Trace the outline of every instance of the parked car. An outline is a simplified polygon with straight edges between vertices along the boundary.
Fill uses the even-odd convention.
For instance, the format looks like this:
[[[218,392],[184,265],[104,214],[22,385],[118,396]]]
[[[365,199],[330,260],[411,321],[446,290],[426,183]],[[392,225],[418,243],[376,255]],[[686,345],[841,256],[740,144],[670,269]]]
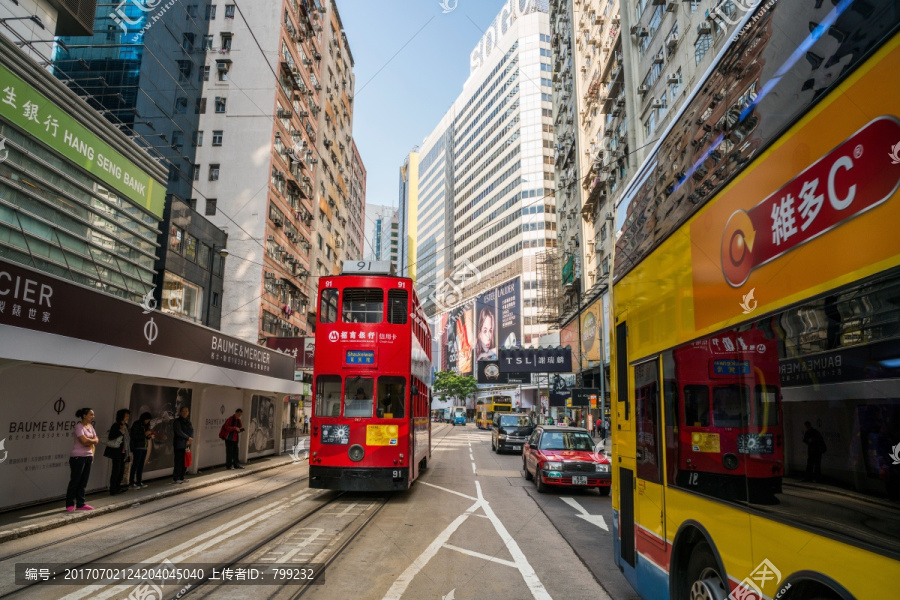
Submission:
[[[495,413],[492,422],[492,449],[499,454],[506,450],[521,451],[524,445],[532,434],[534,430],[533,422],[528,415],[512,413]]]
[[[523,448],[523,474],[526,479],[535,481],[538,492],[545,493],[549,486],[580,487],[596,487],[602,495],[609,495],[611,483],[611,465],[607,455],[596,451],[591,437],[587,430],[582,428],[551,426],[537,426]]]

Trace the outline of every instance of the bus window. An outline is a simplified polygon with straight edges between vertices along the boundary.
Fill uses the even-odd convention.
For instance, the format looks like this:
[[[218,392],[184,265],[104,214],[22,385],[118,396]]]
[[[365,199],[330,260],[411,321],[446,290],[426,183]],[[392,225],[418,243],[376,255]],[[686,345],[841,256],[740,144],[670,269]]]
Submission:
[[[713,418],[715,427],[740,427],[747,423],[747,400],[749,395],[746,387],[734,384],[732,385],[715,387],[713,391]]]
[[[686,385],[684,388],[684,425],[690,427],[709,427],[710,423],[709,414],[709,391],[706,385]]]
[[[316,384],[315,411],[316,416],[323,417],[336,417],[340,415],[341,380],[340,376],[334,375],[319,375]]]
[[[378,404],[378,412],[377,416],[380,418],[405,418],[405,391],[406,383],[404,377],[379,377],[377,394]]]
[[[339,291],[336,289],[323,289],[321,295],[319,315],[320,323],[333,323],[337,321],[338,305]]]
[[[370,378],[352,378],[347,380],[345,390],[344,413],[344,417],[356,417],[369,418],[373,417],[374,407],[374,399],[373,395],[374,379]]]
[[[755,425],[761,427],[777,426],[779,424],[777,399],[779,394],[778,388],[771,386],[765,386],[757,385],[755,389],[754,420]]]
[[[383,322],[384,304],[384,291],[379,288],[348,288],[344,292],[342,321],[350,323],[367,323],[374,324]]]
[[[408,294],[406,290],[389,290],[388,295],[388,322],[391,324],[406,324],[409,311],[408,306]]]

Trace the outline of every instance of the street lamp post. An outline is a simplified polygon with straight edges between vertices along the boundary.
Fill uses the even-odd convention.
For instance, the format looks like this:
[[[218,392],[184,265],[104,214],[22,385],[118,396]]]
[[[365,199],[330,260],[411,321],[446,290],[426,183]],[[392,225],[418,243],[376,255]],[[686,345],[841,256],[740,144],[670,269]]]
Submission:
[[[228,250],[223,246],[213,245],[210,256],[209,275],[209,281],[207,289],[207,300],[206,323],[207,326],[211,326],[211,313],[212,285],[215,262],[215,254],[218,254],[224,260],[229,254]]]

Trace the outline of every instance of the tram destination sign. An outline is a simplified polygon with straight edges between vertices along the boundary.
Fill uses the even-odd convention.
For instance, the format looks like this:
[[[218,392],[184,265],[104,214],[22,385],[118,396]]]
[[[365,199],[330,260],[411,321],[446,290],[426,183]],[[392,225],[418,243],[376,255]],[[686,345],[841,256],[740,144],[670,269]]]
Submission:
[[[499,349],[499,367],[501,373],[572,373],[572,352],[570,347],[545,348]]]

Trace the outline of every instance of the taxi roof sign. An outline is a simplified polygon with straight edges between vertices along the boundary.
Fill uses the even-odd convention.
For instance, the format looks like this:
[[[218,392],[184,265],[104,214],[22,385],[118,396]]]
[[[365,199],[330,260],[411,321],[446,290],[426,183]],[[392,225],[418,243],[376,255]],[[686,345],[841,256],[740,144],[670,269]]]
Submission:
[[[345,261],[343,265],[342,274],[361,274],[384,275],[395,276],[396,274],[392,261]]]

